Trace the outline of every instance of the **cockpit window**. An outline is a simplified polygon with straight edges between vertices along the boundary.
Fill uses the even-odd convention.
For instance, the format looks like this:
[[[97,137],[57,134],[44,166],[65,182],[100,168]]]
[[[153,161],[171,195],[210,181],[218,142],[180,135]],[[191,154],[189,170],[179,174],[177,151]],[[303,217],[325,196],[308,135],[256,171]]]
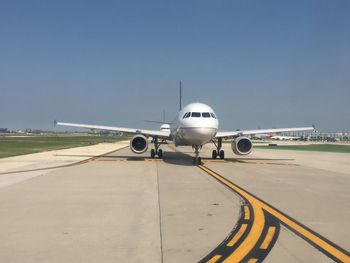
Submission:
[[[192,112],[191,115],[191,117],[200,117],[201,115],[201,113],[199,112]]]
[[[184,116],[183,118],[187,118],[190,117],[191,113],[189,112],[187,112]]]
[[[210,118],[211,117],[209,112],[202,112],[202,117],[206,118]]]
[[[210,114],[213,118],[217,119],[216,118],[215,114],[211,112]]]
[[[190,112],[186,112],[183,116],[183,120],[184,118],[188,118],[189,117],[191,113]]]

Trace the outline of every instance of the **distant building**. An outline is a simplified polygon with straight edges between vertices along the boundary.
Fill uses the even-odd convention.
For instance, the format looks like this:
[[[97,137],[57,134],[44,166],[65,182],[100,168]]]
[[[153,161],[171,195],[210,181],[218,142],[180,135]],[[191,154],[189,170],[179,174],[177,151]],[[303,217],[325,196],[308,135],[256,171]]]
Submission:
[[[10,133],[11,131],[6,128],[0,128],[0,133]]]

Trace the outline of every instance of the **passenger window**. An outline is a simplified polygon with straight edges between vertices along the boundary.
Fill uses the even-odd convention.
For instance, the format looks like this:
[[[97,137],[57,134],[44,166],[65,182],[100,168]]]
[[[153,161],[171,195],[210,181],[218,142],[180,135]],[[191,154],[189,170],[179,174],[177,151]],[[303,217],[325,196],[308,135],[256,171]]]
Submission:
[[[203,112],[202,115],[202,117],[206,118],[210,118],[210,116],[209,112]]]
[[[210,114],[213,118],[217,119],[216,118],[215,114],[211,112]]]
[[[191,116],[194,117],[200,117],[201,115],[201,113],[199,112],[192,112]]]

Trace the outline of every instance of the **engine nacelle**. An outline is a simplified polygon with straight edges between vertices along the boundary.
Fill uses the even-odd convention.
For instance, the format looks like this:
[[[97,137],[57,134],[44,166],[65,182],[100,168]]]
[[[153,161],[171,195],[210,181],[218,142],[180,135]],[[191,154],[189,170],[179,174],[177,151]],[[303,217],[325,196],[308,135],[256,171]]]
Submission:
[[[130,141],[130,148],[134,153],[139,154],[146,152],[148,148],[148,142],[147,138],[143,135],[135,135]]]
[[[245,155],[249,154],[252,150],[252,146],[253,146],[251,141],[249,138],[241,136],[236,138],[232,141],[231,147],[234,153],[238,155]]]

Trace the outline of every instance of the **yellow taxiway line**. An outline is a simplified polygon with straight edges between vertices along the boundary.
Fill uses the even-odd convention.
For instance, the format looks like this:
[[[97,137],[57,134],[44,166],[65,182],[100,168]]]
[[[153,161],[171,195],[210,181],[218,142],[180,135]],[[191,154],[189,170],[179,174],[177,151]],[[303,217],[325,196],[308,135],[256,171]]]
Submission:
[[[300,236],[305,240],[319,248],[323,252],[335,260],[342,262],[350,262],[350,258],[349,253],[339,247],[291,218],[258,198],[249,193],[240,187],[231,182],[222,176],[211,170],[203,165],[198,165],[198,167],[219,181],[245,198],[252,206],[254,215],[254,222],[249,234],[236,250],[226,258],[224,262],[239,262],[247,255],[254,246],[261,235],[265,223],[265,219],[263,210],[269,213],[280,221],[284,225]],[[271,226],[260,248],[264,249],[268,247],[274,235],[275,229]],[[254,262],[255,258],[250,260]]]

